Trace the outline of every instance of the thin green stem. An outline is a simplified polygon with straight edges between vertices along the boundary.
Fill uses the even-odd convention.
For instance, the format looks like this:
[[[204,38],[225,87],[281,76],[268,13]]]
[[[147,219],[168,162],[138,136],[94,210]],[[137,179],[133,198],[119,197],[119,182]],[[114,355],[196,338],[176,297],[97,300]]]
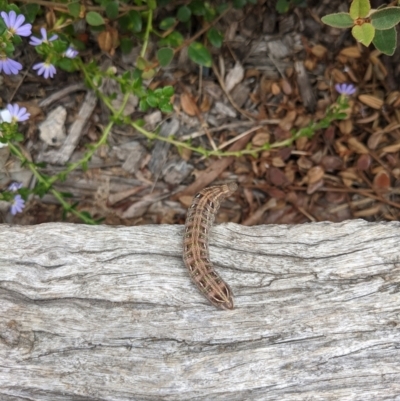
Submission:
[[[144,57],[145,56],[149,41],[149,39],[152,28],[153,10],[151,9],[148,10],[148,15],[146,29],[144,37],[144,42],[140,53],[141,57]]]

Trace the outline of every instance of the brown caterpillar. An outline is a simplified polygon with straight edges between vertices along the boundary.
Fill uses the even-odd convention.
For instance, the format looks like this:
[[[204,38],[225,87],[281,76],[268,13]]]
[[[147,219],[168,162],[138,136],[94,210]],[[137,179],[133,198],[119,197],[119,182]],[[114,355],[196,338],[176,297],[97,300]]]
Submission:
[[[193,202],[188,211],[185,226],[183,257],[184,262],[189,271],[191,277],[198,288],[213,305],[222,309],[233,309],[234,306],[231,289],[214,270],[214,268],[209,258],[209,250],[208,246],[210,229],[213,223],[221,201],[236,191],[238,186],[235,182],[206,188],[201,191],[194,197]]]

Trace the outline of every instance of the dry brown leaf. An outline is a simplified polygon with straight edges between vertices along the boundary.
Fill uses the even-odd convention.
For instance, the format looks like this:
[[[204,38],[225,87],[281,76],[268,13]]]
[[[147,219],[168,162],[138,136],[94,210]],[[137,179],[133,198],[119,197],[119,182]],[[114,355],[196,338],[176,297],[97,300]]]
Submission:
[[[185,207],[187,208],[191,206],[193,198],[194,197],[187,195],[185,195],[178,198],[179,202]]]
[[[378,189],[383,190],[388,190],[390,187],[390,176],[384,169],[376,174],[373,180],[373,186]]]
[[[180,154],[181,158],[186,161],[189,161],[192,154],[192,150],[186,148],[182,148]]]
[[[348,79],[346,75],[341,71],[335,68],[335,69],[332,70],[331,75],[333,80],[338,83],[344,83],[348,81]]]
[[[375,121],[377,121],[379,116],[380,116],[379,112],[373,112],[373,113],[366,117],[359,119],[358,119],[355,121],[359,124],[364,124],[369,123]]]
[[[272,166],[277,167],[284,167],[286,164],[282,159],[281,157],[273,157],[271,162]]]
[[[211,107],[211,102],[209,96],[205,95],[206,96],[203,96],[200,106],[200,111],[204,113],[209,111]]]
[[[307,144],[309,141],[309,139],[305,137],[300,137],[302,138],[297,139],[295,143],[296,143],[296,149],[299,150],[303,150],[305,149]]]
[[[289,181],[285,174],[279,169],[275,167],[271,167],[269,170],[269,177],[272,184],[279,187],[284,186],[289,184]]]
[[[101,50],[105,51],[111,55],[115,55],[115,49],[118,47],[119,43],[119,37],[118,32],[115,28],[111,27],[108,27],[105,31],[101,32],[100,33],[97,38],[98,44]]]
[[[382,138],[383,138],[384,134],[382,130],[379,131],[374,133],[368,138],[367,143],[369,149],[374,150],[376,149],[381,142]]]
[[[55,26],[57,19],[57,18],[53,9],[51,8],[46,14],[45,16],[48,29],[50,29],[50,30]]]
[[[353,130],[353,124],[352,120],[348,119],[349,120],[341,120],[339,123],[339,129],[341,133],[345,135],[349,135]]]
[[[251,78],[256,77],[257,79],[260,75],[260,70],[256,68],[250,68],[246,70],[245,74],[245,78]]]
[[[359,95],[358,98],[362,103],[370,107],[378,110],[382,108],[383,104],[383,100],[375,96],[366,94],[362,94],[364,95]]]
[[[295,121],[297,114],[298,113],[294,110],[291,110],[287,112],[285,117],[279,122],[279,126],[282,130],[286,131],[290,131],[291,128],[292,130],[293,124],[294,120]]]
[[[316,56],[316,57],[321,59],[325,57],[327,53],[327,48],[321,45],[316,45],[311,48],[311,53]]]
[[[318,81],[317,85],[317,89],[321,91],[324,91],[329,89],[329,84],[324,81]]]
[[[344,183],[349,181],[352,183],[349,185],[352,185],[354,181],[355,182],[362,183],[363,182],[357,173],[358,172],[354,169],[356,168],[349,168],[349,169],[339,172],[339,176],[342,178]]]
[[[372,159],[370,155],[368,154],[363,154],[358,158],[357,163],[357,168],[362,171],[365,171],[369,169],[371,165],[372,161]]]
[[[193,97],[189,94],[185,92],[181,94],[180,98],[181,106],[184,111],[184,112],[190,116],[196,116],[199,112],[197,105]]]
[[[397,179],[399,179],[400,177],[400,168],[396,168],[391,171],[391,172],[393,176]]]
[[[293,90],[291,85],[290,84],[286,79],[282,79],[280,83],[282,90],[284,93],[284,94],[288,95],[292,94]]]
[[[293,183],[296,177],[297,169],[297,168],[293,162],[293,160],[290,161],[290,162],[286,164],[285,169],[285,175],[288,180]]]
[[[391,91],[386,98],[385,103],[389,105],[391,105],[396,102],[395,101],[399,99],[400,92],[398,91]]]
[[[322,179],[313,183],[309,183],[307,187],[307,194],[310,195],[314,193],[320,188],[324,185],[324,180]]]
[[[302,156],[297,160],[297,165],[298,165],[300,169],[305,170],[305,171],[310,169],[313,167],[313,163],[312,162],[308,157]]]
[[[315,58],[307,58],[304,62],[304,67],[309,71],[313,71],[316,67],[317,63],[317,59]]]
[[[357,46],[352,46],[350,47],[344,48],[344,49],[340,51],[340,54],[345,56],[348,57],[355,58],[359,58],[361,57],[361,53],[359,47]]]
[[[395,144],[387,146],[380,150],[386,153],[394,153],[400,151],[400,142]]]
[[[272,94],[276,96],[277,95],[281,92],[281,90],[278,84],[274,82],[271,87],[271,90]]]
[[[255,146],[260,147],[264,145],[265,144],[270,142],[270,134],[266,132],[258,132],[253,138],[252,140],[252,144]]]
[[[307,173],[308,181],[309,185],[312,184],[313,184],[322,179],[325,173],[324,169],[322,167],[318,166],[313,166]]]
[[[336,156],[331,156],[327,155],[322,158],[321,163],[322,166],[325,170],[326,171],[330,172],[341,169],[343,165],[342,159]]]
[[[354,217],[368,217],[373,216],[379,213],[382,205],[380,203],[379,205],[366,209],[359,211],[357,211],[353,212]]]
[[[369,152],[368,148],[354,137],[350,137],[347,142],[348,142],[349,148],[358,154],[368,154]]]
[[[351,152],[344,144],[339,141],[341,140],[336,140],[334,146],[335,144],[335,148],[338,155],[343,158],[346,157],[351,154]]]
[[[294,126],[299,128],[303,128],[307,126],[311,123],[311,116],[309,115],[298,115],[294,123]]]

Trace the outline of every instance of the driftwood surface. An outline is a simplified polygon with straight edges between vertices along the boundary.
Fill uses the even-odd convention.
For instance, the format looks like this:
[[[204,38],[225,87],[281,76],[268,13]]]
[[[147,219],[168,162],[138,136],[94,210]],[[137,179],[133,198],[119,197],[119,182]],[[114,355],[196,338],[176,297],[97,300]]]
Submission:
[[[229,312],[212,307],[191,282],[182,261],[181,248],[183,227],[170,225],[123,227],[47,224],[35,226],[16,226],[0,225],[0,400],[98,401],[145,400],[400,400],[400,223],[372,223],[356,220],[335,224],[326,222],[294,226],[277,225],[246,227],[230,223],[214,227],[211,236],[211,258],[216,268],[233,289],[236,308]]]

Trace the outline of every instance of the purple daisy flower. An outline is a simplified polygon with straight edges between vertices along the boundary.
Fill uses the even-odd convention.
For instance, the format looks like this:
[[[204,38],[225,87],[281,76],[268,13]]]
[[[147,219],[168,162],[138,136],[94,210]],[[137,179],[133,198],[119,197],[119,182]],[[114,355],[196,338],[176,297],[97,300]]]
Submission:
[[[11,10],[8,14],[2,10],[1,15],[9,31],[12,35],[27,36],[31,35],[32,24],[23,24],[26,18],[22,15],[17,15],[15,11]]]
[[[356,91],[356,87],[352,84],[342,83],[344,84],[336,84],[335,87],[336,91],[340,94],[345,96],[349,96],[355,93]]]
[[[52,64],[45,62],[41,62],[36,64],[32,67],[34,70],[38,70],[37,73],[39,76],[42,75],[47,79],[48,77],[53,78],[53,77],[56,73],[56,69]]]
[[[18,182],[14,182],[12,183],[8,186],[8,190],[14,192],[15,192],[19,189],[22,188],[23,184],[23,183]]]
[[[7,109],[9,112],[13,121],[18,122],[22,122],[28,120],[30,116],[30,113],[28,113],[26,108],[25,107],[19,108],[21,107],[17,104],[7,104]]]
[[[42,37],[43,38],[38,38],[33,36],[32,35],[31,40],[29,43],[30,45],[37,46],[41,45],[43,43],[48,43],[57,39],[58,37],[59,36],[55,34],[48,39],[47,37],[47,33],[46,29],[42,27],[40,30]]]
[[[15,194],[14,200],[11,206],[11,213],[12,215],[16,215],[18,213],[22,212],[25,206],[25,202],[22,198],[21,195],[17,194],[16,196]]]
[[[4,71],[5,74],[10,75],[14,75],[18,74],[21,69],[22,71],[22,65],[18,62],[8,58],[7,56],[3,55],[4,56],[0,56],[0,72]]]
[[[6,109],[2,109],[4,110],[0,110],[0,123],[4,122],[9,123],[13,122],[12,121],[12,118],[10,112]]]
[[[72,59],[76,57],[77,56],[79,52],[72,47],[69,47],[66,51],[64,55],[65,55],[65,57]]]

